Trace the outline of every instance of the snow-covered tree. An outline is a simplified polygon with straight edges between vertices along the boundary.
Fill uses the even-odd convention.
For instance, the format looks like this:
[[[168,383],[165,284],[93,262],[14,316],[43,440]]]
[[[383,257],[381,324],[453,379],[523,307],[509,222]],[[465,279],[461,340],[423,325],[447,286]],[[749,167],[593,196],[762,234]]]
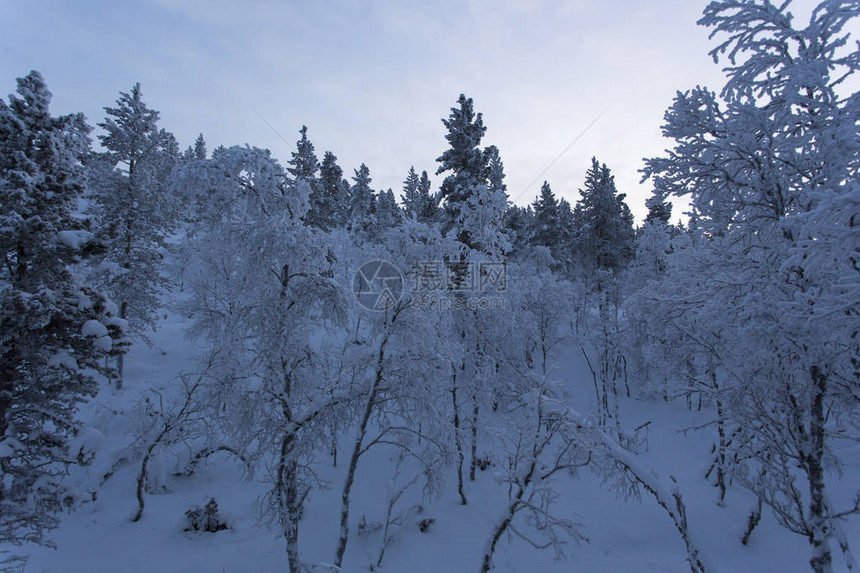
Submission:
[[[175,137],[158,127],[159,112],[148,108],[143,101],[140,84],[135,84],[130,92],[121,92],[116,108],[106,107],[106,120],[98,125],[107,133],[98,137],[106,150],[94,159],[92,193],[95,204],[91,211],[97,225],[97,237],[107,247],[96,269],[97,277],[110,292],[119,306],[119,314],[136,334],[143,335],[146,330],[155,327],[159,296],[170,283],[162,272],[162,261],[167,247],[166,239],[175,226],[176,206],[169,193],[170,175],[178,160]],[[122,385],[122,361],[120,357],[118,387]]]
[[[376,199],[374,191],[370,186],[372,179],[368,168],[363,162],[360,167],[356,170],[353,178],[354,184],[350,187],[349,206],[349,214],[347,222],[347,229],[354,233],[372,235],[376,229]]]
[[[446,215],[443,231],[452,233],[465,246],[493,257],[498,257],[510,251],[510,239],[502,222],[508,205],[508,198],[503,180],[503,171],[498,149],[493,145],[483,150],[479,146],[486,130],[480,112],[475,116],[472,99],[461,95],[458,101],[459,107],[452,108],[449,118],[441,120],[448,130],[446,137],[450,147],[436,160],[440,163],[437,174],[450,172],[443,181],[441,191]]]
[[[511,238],[504,227],[504,217],[509,204],[509,199],[504,181],[503,165],[498,148],[492,145],[484,150],[486,165],[486,183],[475,188],[475,192],[466,202],[466,208],[461,209],[461,217],[457,227],[465,232],[472,240],[471,248],[478,250],[491,257],[499,258],[508,253],[511,247]]]
[[[311,186],[310,209],[307,216],[308,223],[323,230],[329,230],[346,225],[349,213],[349,184],[343,177],[343,172],[337,163],[337,158],[332,152],[326,151],[319,169],[319,179]]]
[[[456,227],[461,231],[457,234],[461,238],[467,238],[468,243],[463,243],[470,248],[495,260],[500,260],[511,250],[511,239],[504,225],[504,215],[508,206],[508,198],[504,192],[486,185],[479,185],[473,189],[471,194],[464,202],[460,209],[460,218]]]
[[[440,208],[439,204],[441,196],[439,193],[433,194],[431,192],[432,184],[426,171],[422,171],[421,177],[419,183],[419,192],[422,197],[426,197],[423,211],[419,215],[419,221],[429,224],[438,221]]]
[[[82,427],[76,419],[77,406],[98,390],[93,375],[108,372],[103,360],[121,334],[122,322],[112,315],[115,306],[78,282],[71,269],[88,253],[92,235],[75,215],[87,176],[82,162],[90,149],[89,130],[81,113],[54,118],[49,111],[51,96],[41,75],[34,71],[17,81],[17,95],[10,95],[8,104],[0,99],[0,242],[4,263],[0,268],[0,478],[0,543],[45,542],[44,531],[56,524],[56,514],[74,500],[74,492],[66,490],[62,479],[68,465],[92,460],[92,443],[75,439]]]
[[[341,498],[340,534],[336,546],[334,564],[341,567],[349,538],[351,494],[360,460],[366,452],[383,447],[394,448],[398,455],[406,454],[416,462],[415,478],[423,480],[426,493],[438,493],[444,480],[442,471],[450,458],[451,436],[447,410],[438,399],[438,374],[446,370],[449,351],[444,336],[444,318],[439,313],[413,307],[409,300],[401,300],[383,313],[369,318],[365,327],[356,326],[357,339],[348,342],[349,352],[358,372],[352,379],[356,410],[356,428],[346,472]],[[394,247],[388,254],[401,262],[412,258],[417,250],[411,240],[392,229],[387,233],[389,239],[396,238],[396,242],[387,242],[386,247]]]
[[[648,212],[642,226],[637,229],[634,245],[635,249],[635,254],[631,264],[631,282],[640,286],[649,280],[657,279],[667,271],[667,258],[672,250],[672,238],[677,232],[669,223],[671,216],[672,207],[671,203],[661,200],[658,196],[653,195],[646,200]]]
[[[617,192],[614,181],[614,177],[607,166],[598,162],[596,158],[592,158],[592,164],[586,175],[585,187],[580,192],[581,197],[574,210],[574,217],[576,233],[575,244],[579,262],[587,272],[608,271],[617,271],[624,268],[633,255],[633,242],[634,236],[632,214],[624,201],[625,195]]]
[[[441,196],[444,201],[445,217],[444,232],[455,229],[458,237],[465,245],[469,243],[468,230],[459,227],[463,216],[463,206],[472,195],[477,186],[486,184],[487,166],[487,156],[479,146],[486,131],[481,114],[475,114],[473,100],[461,94],[458,100],[458,107],[452,108],[448,119],[441,119],[448,132],[445,137],[450,146],[436,161],[440,163],[436,175],[450,172],[441,183]]]
[[[493,559],[498,546],[505,533],[511,530],[533,547],[553,550],[556,560],[565,557],[563,547],[569,538],[578,541],[585,539],[578,524],[556,505],[558,494],[554,487],[554,482],[565,475],[574,476],[579,468],[590,464],[595,449],[586,433],[574,431],[575,423],[565,415],[561,389],[544,378],[532,375],[523,376],[518,388],[521,393],[514,408],[506,416],[513,428],[499,431],[500,437],[496,461],[501,467],[498,478],[509,486],[508,500],[495,524],[483,551],[480,573],[489,573],[494,567]]]
[[[429,223],[435,220],[437,205],[436,200],[431,193],[431,184],[426,171],[422,171],[420,178],[413,166],[411,167],[404,182],[401,198],[404,210],[407,216],[421,222]]]
[[[302,135],[296,144],[296,151],[291,153],[291,159],[287,162],[290,167],[286,168],[290,175],[296,180],[302,180],[310,182],[316,179],[320,166],[319,162],[315,153],[313,145],[307,137],[307,126],[302,126],[302,129],[298,132]]]
[[[654,223],[661,222],[666,225],[668,225],[670,221],[672,212],[672,204],[663,200],[657,195],[653,195],[646,200],[646,206],[648,209],[645,220],[645,223]]]
[[[535,215],[534,230],[531,239],[532,244],[552,248],[556,247],[561,241],[559,205],[554,193],[552,191],[548,183],[545,180],[541,188],[540,196],[536,198],[533,204],[533,210]]]
[[[341,169],[336,162],[336,157],[330,152],[325,153],[323,164],[318,161],[312,142],[307,138],[307,127],[303,126],[300,131],[301,137],[296,143],[296,151],[291,153],[291,158],[288,162],[287,170],[295,181],[304,181],[311,188],[309,197],[310,207],[306,217],[307,223],[323,230],[329,230],[340,224],[341,212],[345,198]]]
[[[652,222],[647,221],[638,229],[635,244],[635,256],[631,264],[632,280],[641,284],[649,280],[657,278],[665,272],[667,267],[667,257],[670,253],[672,239],[669,227],[658,219]]]
[[[450,147],[436,160],[440,163],[437,174],[449,172],[442,184],[441,195],[444,201],[443,232],[459,243],[457,255],[448,255],[444,258],[450,295],[457,303],[451,313],[450,336],[463,346],[451,362],[450,389],[455,441],[458,459],[457,469],[458,489],[461,503],[467,504],[463,477],[467,467],[469,479],[474,481],[481,411],[492,405],[496,379],[492,371],[496,361],[492,354],[488,337],[493,330],[493,314],[469,306],[468,302],[480,296],[476,288],[483,276],[481,264],[502,264],[511,247],[511,238],[503,221],[508,207],[508,198],[503,181],[503,169],[498,150],[492,146],[482,150],[480,145],[485,129],[480,114],[474,115],[472,100],[461,95],[458,101],[459,107],[452,108],[449,118],[441,120],[448,130],[446,137]],[[464,442],[468,439],[470,444],[468,453]]]
[[[188,161],[203,160],[207,159],[207,147],[202,133],[200,133],[196,139],[193,146],[189,146],[182,154],[182,161]]]
[[[592,374],[601,423],[614,424],[616,439],[624,445],[625,438],[620,416],[619,399],[622,392],[622,384],[626,385],[625,355],[621,346],[622,316],[620,312],[622,284],[620,275],[632,257],[634,235],[632,214],[624,201],[625,195],[617,193],[612,173],[607,166],[592,158],[592,167],[587,171],[585,187],[579,191],[581,196],[573,213],[574,232],[572,240],[576,265],[582,276],[582,281],[586,287],[581,310],[577,318],[577,329],[584,357]]]
[[[698,287],[682,293],[679,302],[699,308],[720,303],[717,325],[728,349],[722,354],[730,378],[745,381],[732,396],[732,415],[744,432],[742,479],[775,514],[780,523],[810,540],[812,569],[818,573],[832,571],[831,536],[848,552],[840,535],[839,508],[832,507],[826,493],[826,473],[835,457],[828,424],[856,416],[857,376],[853,354],[858,334],[858,299],[850,284],[856,284],[858,236],[851,221],[858,213],[856,199],[860,146],[857,134],[860,100],[846,85],[860,65],[860,52],[845,33],[845,25],[860,13],[860,5],[852,1],[821,1],[804,27],[796,27],[787,2],[777,5],[761,0],[711,1],[699,23],[713,28],[712,35],[724,38],[710,54],[717,60],[728,57],[727,82],[719,96],[702,87],[678,94],[665,116],[664,134],[676,143],[666,156],[648,160],[644,173],[653,179],[658,194],[689,197],[710,250],[710,273],[697,279]]]
[[[419,194],[419,187],[420,179],[413,166],[411,166],[406,178],[403,183],[401,199],[406,214],[412,218],[417,220],[417,214],[422,210],[421,198]]]
[[[571,275],[574,264],[574,257],[575,255],[573,242],[576,231],[575,226],[574,211],[569,201],[565,198],[560,198],[558,205],[558,215],[559,241],[551,250],[554,258],[566,272],[568,277]]]
[[[203,160],[207,159],[207,149],[204,137],[201,132],[196,139],[194,145],[194,160]]]
[[[510,310],[516,317],[516,347],[506,347],[507,360],[517,355],[517,360],[541,377],[548,376],[553,365],[550,353],[555,349],[569,322],[574,303],[581,296],[576,285],[552,272],[557,263],[547,247],[532,247],[529,251],[529,258],[508,264],[509,300],[512,306]]]
[[[400,224],[403,219],[403,213],[397,203],[392,189],[379,192],[376,197],[376,219],[380,229],[394,227]]]
[[[197,228],[187,243],[189,306],[196,319],[192,332],[206,337],[209,344],[210,368],[207,400],[224,431],[246,445],[253,462],[266,462],[272,487],[267,497],[269,514],[285,536],[290,572],[300,572],[299,522],[306,496],[314,481],[306,462],[329,433],[320,421],[323,415],[346,399],[324,348],[325,337],[313,336],[345,322],[345,302],[341,286],[331,278],[332,268],[325,236],[303,223],[308,207],[308,186],[304,181],[292,182],[266,150],[234,147],[215,155],[212,160],[187,165],[176,175],[179,183],[211,198]]]
[[[530,241],[533,228],[534,214],[530,206],[525,207],[521,207],[511,204],[507,209],[504,216],[504,225],[512,239],[512,249],[511,256],[516,257],[523,255],[529,252],[531,247]]]
[[[507,188],[504,180],[506,176],[504,172],[504,165],[498,149],[495,145],[490,145],[484,151],[487,174],[486,178],[489,186],[502,192],[507,193]]]

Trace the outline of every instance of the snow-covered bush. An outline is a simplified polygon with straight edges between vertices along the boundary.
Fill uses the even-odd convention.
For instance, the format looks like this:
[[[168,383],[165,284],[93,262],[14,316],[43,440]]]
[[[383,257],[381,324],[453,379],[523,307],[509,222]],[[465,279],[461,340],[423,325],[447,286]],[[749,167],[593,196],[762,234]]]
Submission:
[[[212,497],[203,507],[195,505],[185,512],[186,520],[186,524],[185,531],[194,531],[209,532],[213,533],[227,529],[228,525],[221,514],[217,501]]]

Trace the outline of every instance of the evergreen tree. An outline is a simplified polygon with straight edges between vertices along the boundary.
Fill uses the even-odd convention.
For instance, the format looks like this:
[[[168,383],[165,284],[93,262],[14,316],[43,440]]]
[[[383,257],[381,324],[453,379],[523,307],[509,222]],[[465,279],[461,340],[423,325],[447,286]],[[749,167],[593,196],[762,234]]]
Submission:
[[[107,373],[103,358],[120,334],[122,323],[108,313],[114,308],[88,288],[82,288],[69,269],[87,253],[91,235],[74,215],[86,179],[82,161],[89,150],[89,129],[82,114],[52,118],[49,109],[51,96],[41,75],[34,71],[18,80],[17,95],[10,95],[8,105],[0,99],[0,242],[4,263],[0,268],[0,465],[0,543],[44,542],[44,530],[57,524],[54,515],[65,507],[65,501],[74,494],[61,483],[68,464],[89,462],[95,452],[83,446],[74,451],[69,441],[82,429],[75,419],[76,406],[97,391],[93,373]]]
[[[441,196],[444,201],[445,217],[443,231],[447,232],[460,223],[464,203],[472,196],[477,186],[486,183],[487,165],[487,157],[480,147],[481,140],[486,131],[481,114],[474,114],[472,99],[461,94],[458,100],[458,107],[452,108],[448,119],[441,119],[448,132],[445,137],[450,146],[437,160],[440,164],[436,175],[450,172],[441,184]],[[469,237],[463,234],[463,230],[458,230],[458,238],[465,243],[469,243]]]
[[[349,231],[356,233],[367,233],[372,232],[376,225],[375,217],[376,207],[375,195],[370,185],[372,181],[368,168],[364,163],[356,170],[353,179],[354,183],[350,190],[349,214],[347,227]]]
[[[207,159],[207,149],[206,145],[205,140],[202,133],[200,133],[195,141],[193,151],[193,155],[195,160],[203,160]]]
[[[207,157],[207,148],[202,133],[198,135],[193,146],[189,145],[181,156],[181,160],[185,162],[200,160],[205,160]]]
[[[508,206],[508,198],[503,180],[504,176],[498,149],[493,146],[481,150],[479,145],[486,130],[480,112],[475,116],[472,99],[461,95],[458,101],[459,107],[452,108],[449,118],[441,120],[448,130],[446,137],[450,146],[437,160],[440,164],[437,175],[450,171],[442,183],[441,194],[445,202],[444,232],[454,231],[456,239],[468,247],[493,257],[499,256],[510,250],[510,238],[503,227],[503,218]]]
[[[93,213],[98,225],[98,234],[106,249],[98,269],[100,278],[120,306],[120,318],[128,320],[132,331],[142,336],[145,330],[155,326],[159,295],[170,283],[161,273],[162,258],[167,247],[166,238],[173,229],[176,218],[176,206],[169,194],[170,173],[178,160],[178,146],[174,137],[158,126],[159,113],[148,108],[143,101],[140,84],[135,84],[130,92],[121,92],[115,108],[106,107],[107,118],[100,125],[107,133],[98,137],[107,152],[98,155],[94,162],[94,182],[93,197],[97,206]],[[122,384],[122,366],[120,357],[118,384]]]
[[[439,197],[431,193],[431,183],[427,171],[422,171],[418,186],[418,193],[422,200],[423,206],[418,214],[417,221],[428,224],[437,220],[439,211]]]
[[[314,147],[307,137],[307,127],[304,125],[300,131],[301,137],[296,144],[297,151],[291,153],[291,158],[287,170],[295,180],[304,180],[310,182],[316,180],[320,165],[314,151]]]
[[[533,204],[533,208],[535,217],[534,226],[534,231],[531,238],[532,245],[539,245],[554,248],[559,242],[561,237],[560,228],[560,220],[559,205],[557,200],[548,183],[545,180],[541,188],[540,196],[536,198]]]
[[[554,248],[551,248],[553,256],[569,274],[572,270],[573,262],[573,240],[575,233],[575,226],[574,213],[570,203],[567,199],[561,198],[558,204],[558,220],[559,238],[557,243]]]
[[[634,235],[632,214],[624,201],[625,195],[617,193],[613,176],[606,164],[602,165],[593,157],[591,167],[587,172],[584,190],[580,190],[581,198],[574,211],[574,221],[576,232],[574,242],[579,261],[587,271],[620,270],[624,268],[632,257]]]
[[[505,176],[503,163],[498,149],[494,144],[485,149],[484,153],[487,169],[487,180],[491,188],[496,189],[506,194],[506,185],[504,181]]]
[[[403,183],[403,190],[401,198],[404,210],[409,217],[413,219],[417,219],[419,214],[422,210],[423,206],[419,190],[420,179],[413,166],[410,168],[406,178]]]
[[[381,192],[377,195],[376,202],[376,218],[380,229],[396,227],[403,221],[403,213],[397,204],[396,199],[392,190],[388,189],[387,191]]]
[[[291,153],[291,158],[288,163],[287,170],[297,184],[297,188],[306,188],[309,204],[318,208],[309,209],[305,217],[306,223],[322,228],[322,222],[318,220],[319,216],[319,207],[324,201],[324,193],[317,177],[320,165],[314,151],[314,147],[307,137],[307,127],[303,125],[300,131],[301,136],[296,145],[296,151]]]
[[[470,249],[477,251],[493,259],[498,259],[509,252],[511,247],[511,238],[504,226],[504,216],[509,204],[507,195],[503,190],[486,184],[482,184],[473,188],[471,193],[462,204],[456,226],[458,240]]]
[[[651,223],[655,224],[659,222],[667,226],[671,218],[672,208],[672,204],[667,201],[663,201],[659,195],[655,194],[646,200],[646,207],[649,209],[645,219],[645,223]]]
[[[438,207],[435,198],[430,194],[431,184],[426,171],[422,171],[420,178],[414,168],[415,167],[411,167],[404,182],[402,197],[403,209],[407,217],[409,217],[420,222],[429,223],[435,219],[436,211]]]
[[[645,201],[648,211],[642,226],[636,230],[635,239],[635,255],[631,265],[633,269],[631,280],[638,286],[642,286],[645,282],[658,278],[666,272],[668,264],[667,260],[672,251],[672,238],[679,231],[669,224],[671,216],[672,206],[670,202],[662,200],[659,194],[655,193]]]
[[[215,158],[220,154],[224,153],[227,149],[224,145],[220,145],[217,147],[212,151],[211,158]]]
[[[512,254],[522,254],[528,251],[530,245],[531,233],[534,223],[534,215],[531,206],[523,207],[515,205],[511,205],[506,211],[503,219],[504,225],[512,239]]]
[[[310,200],[310,208],[307,218],[309,223],[323,230],[328,230],[345,226],[349,213],[349,184],[343,177],[343,172],[337,163],[337,158],[332,152],[326,151],[320,169],[320,176],[316,184],[312,186]]]

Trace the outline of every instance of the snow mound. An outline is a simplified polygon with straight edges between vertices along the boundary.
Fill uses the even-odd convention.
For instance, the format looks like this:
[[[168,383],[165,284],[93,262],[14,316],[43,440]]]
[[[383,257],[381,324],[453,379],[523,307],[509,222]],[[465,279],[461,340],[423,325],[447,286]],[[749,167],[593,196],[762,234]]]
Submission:
[[[93,239],[94,235],[91,232],[83,230],[65,230],[57,233],[57,240],[62,244],[76,250],[79,250]]]
[[[93,320],[87,320],[82,327],[82,335],[86,337],[103,337],[108,335],[108,331],[104,324],[97,320],[91,319]]]
[[[77,362],[66,350],[60,350],[48,360],[48,366],[54,368],[64,367],[70,370],[75,370],[79,367]]]
[[[82,328],[82,335],[86,337],[92,337],[96,339],[92,342],[96,348],[102,351],[107,352],[112,349],[113,343],[108,333],[107,327],[100,321],[92,319],[85,322]]]
[[[94,427],[88,426],[81,429],[70,444],[70,449],[78,458],[85,459],[91,459],[98,451],[102,449],[106,439],[105,435]]]

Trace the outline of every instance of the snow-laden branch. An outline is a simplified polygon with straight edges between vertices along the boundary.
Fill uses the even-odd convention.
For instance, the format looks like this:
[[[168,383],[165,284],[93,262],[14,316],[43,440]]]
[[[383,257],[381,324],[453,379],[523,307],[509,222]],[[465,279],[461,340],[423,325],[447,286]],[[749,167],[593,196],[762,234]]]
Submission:
[[[660,506],[664,508],[671,517],[685,544],[687,552],[687,557],[692,573],[714,573],[715,568],[710,565],[702,555],[701,546],[697,538],[691,531],[687,519],[685,506],[677,483],[671,475],[672,484],[668,489],[656,475],[641,465],[635,454],[624,449],[605,432],[601,430],[597,434],[608,454],[615,460],[624,466],[636,481],[652,494]]]

